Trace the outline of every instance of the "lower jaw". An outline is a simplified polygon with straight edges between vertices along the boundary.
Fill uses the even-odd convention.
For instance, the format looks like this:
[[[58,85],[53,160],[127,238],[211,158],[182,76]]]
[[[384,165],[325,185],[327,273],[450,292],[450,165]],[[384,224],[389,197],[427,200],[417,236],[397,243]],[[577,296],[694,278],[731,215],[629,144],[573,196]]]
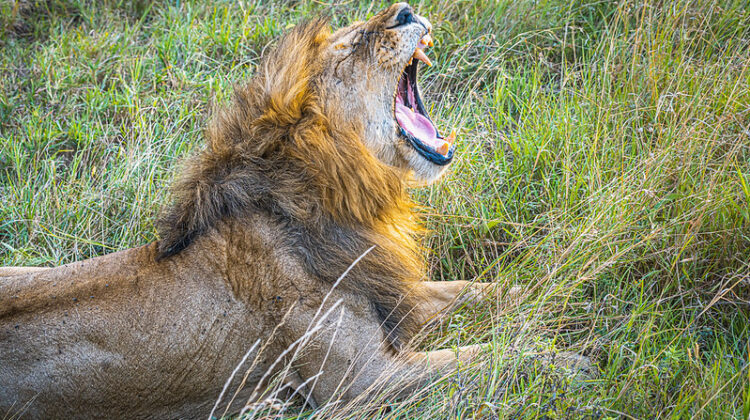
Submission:
[[[441,166],[447,165],[452,161],[455,149],[455,145],[451,147],[446,155],[442,155],[431,149],[403,129],[399,125],[400,134],[418,154],[426,160],[436,165]]]

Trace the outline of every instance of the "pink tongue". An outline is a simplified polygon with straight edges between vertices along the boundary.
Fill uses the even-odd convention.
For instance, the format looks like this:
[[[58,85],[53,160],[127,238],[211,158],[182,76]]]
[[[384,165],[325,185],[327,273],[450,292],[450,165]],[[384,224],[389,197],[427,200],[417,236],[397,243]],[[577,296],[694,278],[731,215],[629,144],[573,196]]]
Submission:
[[[444,143],[444,140],[438,138],[436,130],[428,118],[418,113],[414,112],[403,104],[400,98],[397,98],[395,109],[395,115],[399,125],[412,135],[435,150]]]

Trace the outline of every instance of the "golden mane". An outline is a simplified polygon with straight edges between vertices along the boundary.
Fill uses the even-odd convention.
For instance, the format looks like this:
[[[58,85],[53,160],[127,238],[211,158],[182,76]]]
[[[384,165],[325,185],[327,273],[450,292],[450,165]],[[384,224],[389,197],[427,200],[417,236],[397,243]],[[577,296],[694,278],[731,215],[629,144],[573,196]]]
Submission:
[[[175,202],[165,209],[157,224],[160,235],[158,259],[167,258],[185,249],[199,236],[209,231],[223,221],[261,212],[272,217],[287,234],[285,239],[300,258],[308,273],[328,283],[335,282],[354,260],[372,246],[377,245],[348,275],[342,286],[369,299],[380,317],[390,343],[398,348],[421,326],[412,313],[420,297],[414,295],[412,283],[421,279],[423,263],[414,237],[418,229],[404,182],[396,170],[382,163],[366,149],[360,129],[345,129],[322,110],[319,99],[325,92],[316,92],[316,79],[321,73],[321,51],[327,44],[331,31],[326,20],[319,19],[296,26],[262,61],[257,73],[246,85],[236,88],[232,103],[217,114],[206,130],[207,147],[187,162],[173,189]]]

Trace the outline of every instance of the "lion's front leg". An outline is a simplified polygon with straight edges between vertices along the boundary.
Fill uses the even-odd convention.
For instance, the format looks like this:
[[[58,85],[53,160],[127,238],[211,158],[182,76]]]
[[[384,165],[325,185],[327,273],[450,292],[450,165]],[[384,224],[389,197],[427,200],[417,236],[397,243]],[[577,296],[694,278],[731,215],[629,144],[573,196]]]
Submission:
[[[333,292],[331,301],[322,308],[298,306],[291,310],[291,314],[282,328],[284,335],[296,340],[289,346],[291,359],[288,365],[293,374],[299,374],[298,382],[305,385],[295,387],[304,398],[319,404],[334,403],[363,403],[382,396],[395,397],[409,395],[431,381],[450,374],[478,359],[488,344],[420,352],[407,350],[397,351],[386,343],[380,321],[368,301]],[[432,308],[444,309],[462,300],[463,291],[475,293],[472,298],[481,297],[490,285],[483,284],[473,285],[467,282],[446,282],[446,284],[426,284],[433,293]]]
[[[437,322],[446,314],[457,308],[467,305],[474,305],[492,301],[502,296],[504,307],[515,302],[522,291],[519,287],[514,287],[501,294],[496,283],[481,283],[465,281],[427,281],[420,284],[425,299],[418,309],[424,318],[425,323]]]

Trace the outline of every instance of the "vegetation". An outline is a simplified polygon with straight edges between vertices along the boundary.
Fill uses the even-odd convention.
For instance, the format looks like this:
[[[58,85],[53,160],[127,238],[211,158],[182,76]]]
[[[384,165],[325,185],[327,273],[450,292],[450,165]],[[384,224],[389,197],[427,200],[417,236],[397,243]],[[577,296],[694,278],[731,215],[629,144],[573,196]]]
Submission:
[[[432,0],[413,5],[435,25],[436,46],[429,53],[435,65],[421,74],[422,91],[439,127],[459,127],[459,151],[451,173],[440,184],[414,190],[415,199],[424,205],[431,277],[440,280],[466,279],[499,283],[501,290],[522,286],[519,304],[459,311],[440,331],[426,338],[425,346],[454,346],[492,340],[486,361],[439,381],[406,401],[384,401],[364,407],[260,407],[255,415],[279,416],[441,418],[748,418],[750,414],[750,74],[750,8],[745,0],[620,0]],[[0,265],[57,265],[139,245],[156,239],[153,223],[179,159],[201,145],[201,132],[213,103],[224,103],[234,84],[250,76],[264,47],[296,22],[317,14],[331,15],[334,27],[367,18],[386,5],[367,2],[225,1],[0,1]],[[584,353],[599,364],[597,379],[576,380],[557,369],[521,362],[527,352],[565,349]]]

